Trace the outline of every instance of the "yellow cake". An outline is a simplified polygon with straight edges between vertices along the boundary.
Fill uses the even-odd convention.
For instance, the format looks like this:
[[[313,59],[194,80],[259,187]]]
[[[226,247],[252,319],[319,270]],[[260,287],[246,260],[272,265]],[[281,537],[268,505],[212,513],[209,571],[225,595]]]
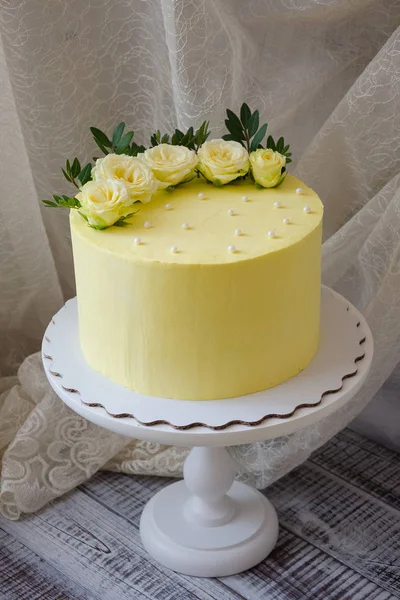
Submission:
[[[216,187],[198,178],[169,192],[157,191],[150,203],[139,206],[139,212],[129,220],[130,226],[122,228],[112,227],[100,232],[89,228],[77,211],[71,211],[71,226],[78,300],[80,341],[85,358],[93,368],[116,382],[146,395],[189,400],[210,400],[244,395],[272,387],[297,374],[309,364],[317,349],[319,340],[321,233],[323,206],[316,193],[289,174],[279,188],[259,190],[250,180],[241,180],[223,187]]]

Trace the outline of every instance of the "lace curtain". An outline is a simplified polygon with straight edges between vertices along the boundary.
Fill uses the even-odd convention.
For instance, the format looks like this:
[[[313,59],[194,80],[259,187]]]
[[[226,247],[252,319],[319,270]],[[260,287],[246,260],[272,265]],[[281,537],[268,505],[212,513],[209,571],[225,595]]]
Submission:
[[[103,467],[134,473],[180,474],[186,450],[130,441],[88,424],[65,407],[48,387],[37,352],[46,323],[68,297],[75,295],[67,213],[42,208],[39,201],[54,191],[69,191],[59,169],[66,157],[78,154],[83,160],[92,158],[95,149],[87,134],[90,124],[108,130],[124,119],[143,142],[155,128],[185,127],[210,118],[214,136],[220,135],[225,107],[237,108],[243,100],[260,109],[272,134],[281,133],[291,142],[295,159],[292,170],[318,191],[326,206],[323,281],[347,296],[365,313],[375,337],[376,354],[371,375],[363,390],[346,409],[315,426],[290,437],[231,449],[239,464],[240,476],[263,488],[297,464],[348,422],[376,396],[356,422],[363,429],[400,448],[400,437],[393,424],[400,413],[397,366],[400,360],[400,105],[400,3],[396,0],[161,0],[29,0],[0,0],[0,340],[0,450],[2,457],[0,508],[10,519],[34,510],[70,489]]]

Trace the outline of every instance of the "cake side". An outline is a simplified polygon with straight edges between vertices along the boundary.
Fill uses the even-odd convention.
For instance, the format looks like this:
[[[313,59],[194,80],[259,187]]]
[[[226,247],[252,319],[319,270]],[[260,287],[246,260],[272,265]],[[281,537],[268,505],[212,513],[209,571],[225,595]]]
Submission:
[[[76,212],[71,213],[71,227],[77,288],[81,345],[88,364],[115,381],[144,394],[188,400],[206,400],[243,395],[272,387],[295,375],[309,364],[318,348],[322,204],[315,193],[293,177],[288,176],[278,188],[260,190],[246,180],[221,188],[213,187],[198,179],[172,192],[157,192],[150,203],[142,206],[129,227],[99,232],[89,228]],[[300,186],[303,194],[295,193]]]

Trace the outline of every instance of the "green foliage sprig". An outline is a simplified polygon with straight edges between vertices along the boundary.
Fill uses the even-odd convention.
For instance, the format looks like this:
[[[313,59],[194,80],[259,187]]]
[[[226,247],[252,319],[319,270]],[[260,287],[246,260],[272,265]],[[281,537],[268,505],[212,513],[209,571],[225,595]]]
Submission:
[[[259,127],[259,110],[252,112],[246,103],[243,103],[240,110],[240,117],[235,114],[232,110],[227,109],[227,119],[224,121],[229,133],[221,137],[225,140],[231,140],[239,142],[246,148],[249,153],[261,147],[261,143],[265,136],[268,127],[267,122]]]
[[[53,200],[45,200],[41,201],[48,207],[65,208],[72,208],[77,209],[81,207],[80,202],[74,197],[70,197],[66,195],[59,196],[57,195],[53,195]]]
[[[86,183],[91,179],[92,164],[88,163],[82,168],[78,159],[75,157],[71,164],[68,158],[66,162],[66,167],[61,169],[63,174],[65,178],[77,188],[79,189]],[[79,181],[80,185],[75,181],[77,180]]]
[[[283,137],[280,137],[276,143],[270,134],[267,139],[266,148],[273,150],[278,152],[286,157],[286,165],[292,162],[291,157],[293,153],[289,152],[290,146],[289,144],[285,145],[285,141]]]
[[[158,130],[151,136],[150,141],[153,148],[161,143],[185,146],[191,150],[197,151],[200,146],[206,141],[210,134],[208,121],[204,121],[195,132],[192,126],[185,132],[180,131],[179,129],[175,129],[175,130],[171,137],[169,134],[160,135],[162,133]]]
[[[227,117],[225,124],[229,132],[221,137],[225,140],[231,140],[239,142],[246,148],[249,153],[264,147],[262,143],[266,135],[268,124],[265,123],[259,127],[259,110],[252,111],[246,103],[243,103],[240,109],[240,116],[236,115],[231,109],[226,109]],[[279,138],[278,142],[275,142],[271,135],[269,134],[265,147],[278,152],[286,156],[286,163],[290,163],[292,154],[289,151],[290,145],[286,145],[283,137]]]
[[[133,139],[135,135],[133,131],[124,132],[126,126],[124,122],[120,122],[115,128],[110,139],[103,131],[95,127],[89,127],[95,142],[102,152],[106,155],[110,153],[121,154],[125,154],[133,157],[140,153],[144,152],[146,148],[142,145],[138,145]]]
[[[121,216],[112,226],[120,227],[124,227],[129,225],[130,224],[125,221],[131,217],[135,215],[138,211],[134,211],[124,216]],[[94,229],[99,230],[103,230],[109,227],[108,225],[98,225],[90,224],[88,219],[86,215],[80,211],[78,211],[82,218],[87,222],[88,226]]]

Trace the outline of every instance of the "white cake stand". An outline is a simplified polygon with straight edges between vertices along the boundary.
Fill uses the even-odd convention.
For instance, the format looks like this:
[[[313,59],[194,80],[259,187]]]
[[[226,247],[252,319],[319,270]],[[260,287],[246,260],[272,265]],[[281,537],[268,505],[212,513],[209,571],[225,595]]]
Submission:
[[[81,416],[96,424],[126,436],[161,443],[193,447],[184,465],[184,481],[169,485],[155,495],[144,508],[140,525],[143,545],[154,558],[167,567],[185,574],[209,577],[230,575],[250,568],[265,558],[275,546],[278,534],[278,520],[273,506],[260,492],[242,483],[234,481],[235,464],[224,447],[269,439],[293,433],[326,417],[350,402],[365,380],[372,360],[373,344],[371,333],[362,315],[346,300],[331,290],[322,288],[321,345],[311,365],[294,378],[275,388],[243,397],[206,402],[182,401],[143,396],[114,383],[89,367],[82,355],[79,344],[76,299],[70,300],[55,316],[46,331],[43,342],[43,361],[49,382],[62,401]]]

